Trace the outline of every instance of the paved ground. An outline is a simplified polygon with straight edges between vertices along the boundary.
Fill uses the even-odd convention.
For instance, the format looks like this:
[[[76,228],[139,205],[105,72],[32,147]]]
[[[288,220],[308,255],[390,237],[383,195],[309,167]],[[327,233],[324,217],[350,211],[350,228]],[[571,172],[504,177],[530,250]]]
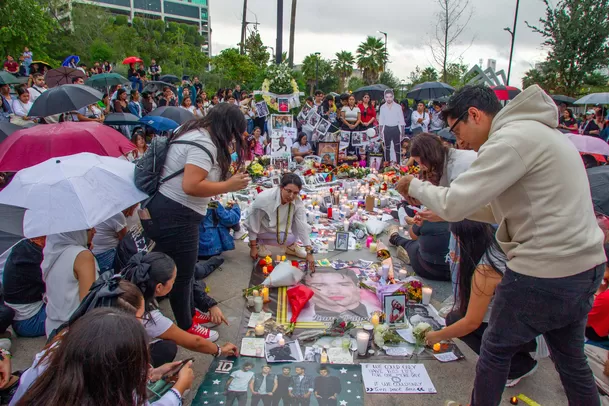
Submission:
[[[473,383],[477,356],[463,343],[456,341],[467,359],[457,362],[442,364],[434,360],[423,361],[438,393],[434,395],[366,395],[365,404],[379,406],[406,405],[443,406],[446,400],[455,400],[464,405],[468,403]],[[222,326],[218,328],[221,343],[227,340],[237,341],[239,328],[244,306],[242,295],[242,289],[248,286],[252,265],[246,244],[238,241],[236,250],[227,254],[222,270],[214,272],[206,281],[211,290],[211,295],[218,301],[231,326]],[[509,397],[522,393],[543,406],[556,406],[567,405],[567,401],[557,373],[551,361],[547,359],[542,361],[536,373],[522,381],[517,387],[505,390],[502,405],[509,405]],[[18,338],[13,341],[13,370],[25,369],[30,366],[33,355],[45,345],[42,338],[34,339]],[[191,393],[187,395],[185,405],[189,405],[212,360],[211,356],[193,353],[186,350],[179,350],[178,359],[194,356],[195,384]],[[450,283],[430,282],[428,283],[435,288],[432,303],[437,306],[450,294]],[[372,254],[364,250],[342,253],[334,252],[324,256],[329,258],[339,256],[344,259],[373,259]],[[168,301],[164,301],[161,306],[167,316],[172,317]]]

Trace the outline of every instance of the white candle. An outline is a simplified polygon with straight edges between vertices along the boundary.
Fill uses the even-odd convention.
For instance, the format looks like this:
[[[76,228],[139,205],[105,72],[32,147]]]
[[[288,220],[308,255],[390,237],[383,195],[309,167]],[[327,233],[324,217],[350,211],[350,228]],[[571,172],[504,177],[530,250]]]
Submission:
[[[407,270],[403,268],[399,270],[399,276],[400,280],[403,280],[407,278],[408,274]]]
[[[284,346],[285,344],[285,340],[284,338],[280,338],[278,341],[278,343],[280,346]]]
[[[347,220],[345,220],[344,223],[343,222],[345,232],[348,232],[349,228],[349,221]]]
[[[427,305],[431,302],[430,301],[432,295],[432,291],[433,291],[431,287],[426,286],[422,288],[422,304]]]
[[[365,331],[359,331],[356,336],[357,346],[357,350],[359,355],[365,355],[367,350],[369,338],[369,333]]]

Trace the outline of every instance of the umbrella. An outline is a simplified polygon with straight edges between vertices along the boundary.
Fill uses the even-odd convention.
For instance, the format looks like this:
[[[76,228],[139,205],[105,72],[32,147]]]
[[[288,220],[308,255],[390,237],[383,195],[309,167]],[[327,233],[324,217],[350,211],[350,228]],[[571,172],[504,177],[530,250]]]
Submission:
[[[582,153],[592,154],[609,155],[609,145],[605,141],[595,137],[576,134],[571,133],[566,135],[569,139],[575,146],[578,151]]]
[[[85,84],[92,87],[99,88],[105,88],[116,85],[130,83],[130,81],[124,77],[117,73],[104,73],[94,75],[86,80]]]
[[[500,85],[502,86],[491,86],[491,88],[494,92],[499,100],[505,101],[514,99],[521,91],[520,89],[513,87]]]
[[[85,78],[86,76],[81,70],[63,66],[58,68],[47,71],[45,75],[45,81],[50,88],[66,84],[72,84],[72,78]]]
[[[126,58],[122,61],[122,64],[127,65],[136,63],[143,62],[139,57],[131,56]]]
[[[68,67],[69,67],[71,62],[73,62],[74,65],[78,65],[80,61],[80,57],[76,55],[70,55],[62,62],[61,66]]]
[[[366,86],[359,88],[353,93],[356,99],[357,100],[361,99],[365,93],[369,94],[372,100],[378,100],[383,99],[384,95],[384,91],[390,87],[382,84],[376,84],[374,85]]]
[[[24,236],[23,223],[26,210],[25,208],[4,204],[0,204],[0,232],[6,237],[6,233],[15,236]],[[5,252],[6,246],[5,249],[0,252]]]
[[[69,155],[84,152],[88,152],[103,156],[119,157],[135,149],[134,145],[118,131],[99,123],[93,122],[64,122],[56,124],[41,125],[16,131],[0,144],[0,171],[15,172],[25,168],[33,166],[53,157]]]
[[[180,125],[175,121],[171,119],[161,116],[152,116],[148,115],[141,118],[139,122],[150,127],[154,129],[158,132],[174,130],[176,128]]]
[[[419,84],[415,86],[407,93],[406,97],[410,99],[419,100],[434,100],[440,97],[450,95],[456,90],[451,86],[447,84],[440,82],[425,82]]]
[[[24,127],[13,124],[7,121],[3,122],[0,122],[0,143],[5,140],[8,136],[15,132],[15,131],[22,130]]]
[[[134,183],[134,164],[122,159],[100,156],[90,153],[81,153],[75,155],[52,158],[32,167],[19,171],[8,186],[0,192],[0,203],[27,208],[23,223],[24,235],[29,238],[65,232],[89,229],[97,225],[123,210],[147,198],[146,194],[137,189]]]
[[[189,111],[185,109],[179,107],[169,106],[163,106],[157,108],[148,114],[146,117],[153,116],[159,116],[167,118],[172,120],[176,122],[180,125],[195,118],[195,116]]]
[[[445,128],[441,130],[440,130],[437,135],[441,138],[452,143],[454,143],[456,142],[456,138],[449,128]]]
[[[557,103],[573,104],[577,99],[575,99],[575,98],[563,95],[550,95],[551,98]]]
[[[574,104],[587,104],[591,105],[600,104],[609,104],[609,93],[594,93],[585,96],[575,101]]]
[[[28,114],[34,117],[43,117],[66,112],[75,111],[81,108],[98,102],[103,97],[102,93],[95,89],[85,85],[62,85],[48,90],[40,95],[34,102]]]
[[[160,91],[162,91],[165,86],[170,87],[174,94],[177,94],[177,90],[176,86],[170,83],[161,81],[148,81],[144,87],[142,92],[154,93]]]
[[[139,118],[131,113],[112,113],[105,117],[103,124],[108,125],[132,125],[138,122]]]
[[[5,71],[0,71],[0,85],[9,84],[13,84],[20,83],[19,79],[15,76]]]
[[[172,83],[176,83],[180,82],[180,80],[177,76],[168,74],[160,77],[160,81]]]
[[[0,262],[4,262],[8,257],[13,246],[23,239],[23,236],[2,231],[0,231]],[[23,219],[23,217],[20,218]]]
[[[586,169],[590,186],[592,199],[595,211],[609,217],[609,166],[605,165],[603,166],[594,167]]]

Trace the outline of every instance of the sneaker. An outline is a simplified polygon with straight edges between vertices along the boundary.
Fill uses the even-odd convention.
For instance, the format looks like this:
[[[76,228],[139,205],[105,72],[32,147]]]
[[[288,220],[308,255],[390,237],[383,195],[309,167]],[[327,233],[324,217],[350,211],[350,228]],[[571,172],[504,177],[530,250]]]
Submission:
[[[289,255],[298,257],[304,259],[306,259],[307,255],[306,250],[304,247],[298,246],[297,244],[293,244],[290,246],[286,247],[286,252],[285,250],[286,255]]]
[[[219,336],[218,332],[214,331],[202,326],[197,324],[193,324],[187,331],[189,333],[211,341],[214,342],[219,338]]]
[[[399,235],[399,227],[395,225],[393,225],[389,227],[387,232],[390,238],[389,242],[390,242],[391,245],[396,245],[392,243],[392,237],[397,234]]]
[[[403,247],[399,246],[398,248],[397,246],[397,258],[399,259],[406,264],[410,264],[410,260],[409,256],[407,252]]]
[[[193,325],[200,325],[204,327],[212,327],[218,325],[211,321],[210,313],[208,312],[202,312],[197,309],[195,309],[195,315],[192,320]]]
[[[233,235],[233,239],[236,240],[243,240],[248,233],[243,228],[238,231],[235,231]]]
[[[195,266],[195,280],[199,280],[203,279],[208,276],[214,271],[220,267],[224,262],[224,258],[220,256],[215,256],[205,261],[199,261]]]
[[[522,379],[531,375],[536,371],[538,367],[538,363],[536,362],[533,368],[528,372],[520,377],[513,379],[508,379],[505,386],[510,388],[516,386]]]

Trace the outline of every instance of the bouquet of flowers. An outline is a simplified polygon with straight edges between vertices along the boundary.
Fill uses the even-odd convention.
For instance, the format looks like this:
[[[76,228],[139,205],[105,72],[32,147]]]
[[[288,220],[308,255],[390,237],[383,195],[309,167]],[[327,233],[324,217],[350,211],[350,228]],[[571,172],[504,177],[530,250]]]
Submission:
[[[395,330],[391,328],[386,324],[378,324],[374,329],[374,341],[377,346],[382,347],[388,344],[393,344],[395,345],[405,341]]]
[[[410,277],[403,283],[383,285],[376,288],[377,297],[383,304],[384,297],[390,295],[406,295],[409,301],[420,303],[422,299],[422,287],[423,285],[421,281],[413,277]]]
[[[327,331],[326,330],[327,335],[334,336],[342,336],[350,330],[356,326],[352,322],[348,321],[348,322],[344,321],[343,319],[339,317],[334,320],[332,324]]]
[[[312,297],[314,293],[311,289],[304,285],[298,285],[294,287],[287,290],[287,299],[291,309],[292,316],[290,320],[290,324],[287,330],[288,334],[293,332],[294,330],[297,319],[300,313],[304,307]]]
[[[247,168],[247,172],[253,180],[255,180],[263,176],[264,176],[264,168],[256,159],[249,164]]]
[[[411,175],[415,175],[419,174],[420,170],[420,167],[416,165],[413,165],[407,168],[407,173]]]
[[[413,335],[416,341],[416,346],[419,347],[423,346],[425,343],[425,339],[426,333],[432,330],[432,327],[427,323],[423,322],[418,324],[413,328]]]

